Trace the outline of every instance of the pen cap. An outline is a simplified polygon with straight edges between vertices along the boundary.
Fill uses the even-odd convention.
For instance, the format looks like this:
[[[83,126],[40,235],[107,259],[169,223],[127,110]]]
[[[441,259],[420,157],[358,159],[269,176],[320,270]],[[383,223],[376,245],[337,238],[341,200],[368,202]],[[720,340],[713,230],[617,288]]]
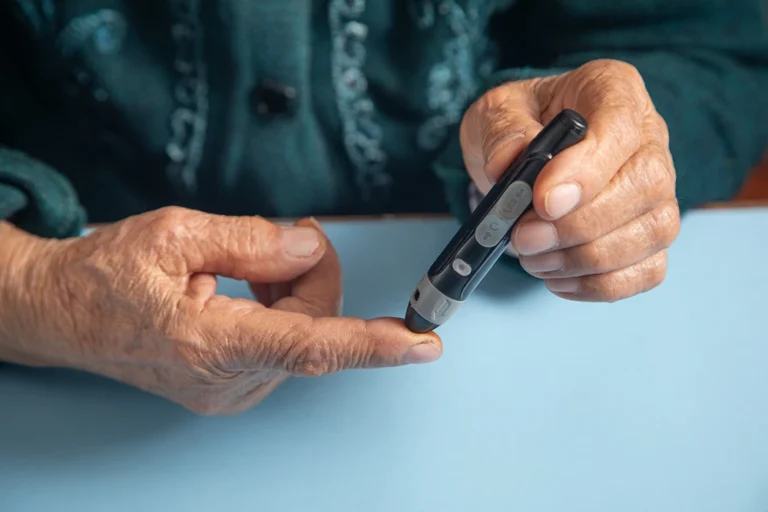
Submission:
[[[538,147],[549,149],[549,154],[554,155],[582,140],[587,130],[588,124],[584,117],[574,111],[569,109],[565,109],[558,114],[540,133],[532,144],[537,147],[529,148],[534,152],[539,152]]]

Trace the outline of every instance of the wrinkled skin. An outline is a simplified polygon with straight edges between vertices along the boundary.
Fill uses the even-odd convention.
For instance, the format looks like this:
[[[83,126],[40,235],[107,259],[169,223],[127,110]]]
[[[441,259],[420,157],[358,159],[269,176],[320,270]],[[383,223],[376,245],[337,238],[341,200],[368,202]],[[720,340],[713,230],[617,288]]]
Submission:
[[[259,218],[217,216],[168,207],[101,228],[86,238],[64,241],[39,240],[0,221],[0,272],[0,359],[29,365],[70,367],[104,375],[152,392],[202,414],[232,414],[252,407],[289,376],[317,376],[342,370],[430,362],[440,357],[442,346],[438,336],[411,334],[398,319],[364,320],[338,317],[342,293],[338,257],[315,221],[303,220],[292,231]],[[563,75],[510,83],[491,90],[469,108],[459,130],[465,162],[475,185],[486,192],[525,146],[562,108],[572,108],[586,117],[591,127],[585,140],[552,159],[534,186],[534,207],[513,231],[512,245],[523,267],[563,298],[591,301],[616,301],[656,287],[666,276],[667,249],[679,233],[679,212],[675,195],[675,169],[669,152],[667,126],[655,110],[638,72],[629,65],[613,61],[596,61]],[[216,296],[216,274],[249,281],[260,302]]]
[[[442,346],[436,335],[413,335],[398,319],[365,320],[339,317],[342,294],[339,258],[315,221],[306,220],[285,229],[258,217],[222,217],[176,208],[168,208],[130,218],[81,238],[67,241],[44,241],[16,231],[8,224],[0,225],[0,237],[13,237],[18,248],[6,264],[0,297],[0,358],[30,365],[71,367],[110,377],[167,398],[201,414],[232,414],[251,408],[290,375],[312,377],[348,369],[380,367],[429,362],[440,357]],[[248,281],[262,302],[216,296],[216,274]]]
[[[511,248],[529,273],[544,280],[550,290],[563,298],[586,301],[617,301],[654,288],[665,279],[667,264],[667,249],[677,237],[680,227],[680,216],[675,191],[676,174],[669,148],[669,136],[665,122],[656,111],[638,71],[627,63],[601,59],[562,75],[509,83],[491,90],[469,108],[461,125],[461,141],[466,165],[479,191],[486,192],[537,133],[564,108],[574,109],[587,119],[590,126],[585,140],[556,156],[543,170],[534,187],[534,209],[526,214],[513,230]]]

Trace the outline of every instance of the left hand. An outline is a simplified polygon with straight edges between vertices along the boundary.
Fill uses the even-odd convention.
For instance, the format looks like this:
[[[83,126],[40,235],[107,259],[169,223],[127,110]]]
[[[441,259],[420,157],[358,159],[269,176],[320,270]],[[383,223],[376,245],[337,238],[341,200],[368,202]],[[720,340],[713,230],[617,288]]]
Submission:
[[[561,75],[509,83],[491,90],[469,108],[461,124],[461,142],[465,162],[474,183],[485,194],[541,128],[564,108],[571,108],[587,118],[590,127],[584,140],[555,157],[543,170],[534,186],[534,208],[519,221],[512,234],[512,247],[525,271],[542,279],[553,293],[567,299],[614,302],[651,289],[662,283],[666,273],[668,248],[679,233],[680,219],[675,190],[676,175],[669,147],[669,136],[665,122],[656,111],[640,75],[634,67],[623,62],[602,60],[590,62],[579,68]]]

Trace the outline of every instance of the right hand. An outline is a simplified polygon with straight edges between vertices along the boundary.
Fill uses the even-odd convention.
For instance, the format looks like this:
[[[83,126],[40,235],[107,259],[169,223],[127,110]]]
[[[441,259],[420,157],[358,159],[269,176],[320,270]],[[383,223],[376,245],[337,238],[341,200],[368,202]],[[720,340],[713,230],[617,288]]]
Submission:
[[[35,240],[34,250],[18,251],[17,260],[26,255],[10,294],[10,303],[0,305],[4,323],[15,345],[13,359],[23,364],[70,367],[109,377],[164,397],[200,414],[233,414],[254,406],[288,376],[317,376],[348,369],[382,367],[435,361],[443,348],[438,336],[411,334],[401,320],[338,318],[341,298],[341,273],[337,255],[315,222],[308,219],[286,228],[256,217],[224,217],[178,208],[168,208],[133,217],[97,230],[86,237],[64,241]],[[216,295],[216,274],[249,282],[262,303]]]

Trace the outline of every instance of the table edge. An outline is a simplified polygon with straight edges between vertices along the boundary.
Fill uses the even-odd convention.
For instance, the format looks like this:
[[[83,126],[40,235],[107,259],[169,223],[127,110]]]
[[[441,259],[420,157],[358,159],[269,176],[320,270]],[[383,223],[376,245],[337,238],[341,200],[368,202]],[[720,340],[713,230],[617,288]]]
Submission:
[[[402,220],[444,220],[452,217],[452,215],[445,213],[404,213],[400,214],[385,214],[363,215],[337,216],[320,216],[314,217],[319,221],[325,223],[339,223]],[[768,207],[768,200],[759,199],[761,200],[739,200],[723,202],[717,202],[709,203],[695,209],[700,210],[735,209],[758,208]],[[275,218],[269,218],[270,221],[276,222],[287,223],[295,222],[301,218],[285,217],[279,217]],[[105,225],[105,223],[93,223],[87,225],[88,229],[93,229]]]

